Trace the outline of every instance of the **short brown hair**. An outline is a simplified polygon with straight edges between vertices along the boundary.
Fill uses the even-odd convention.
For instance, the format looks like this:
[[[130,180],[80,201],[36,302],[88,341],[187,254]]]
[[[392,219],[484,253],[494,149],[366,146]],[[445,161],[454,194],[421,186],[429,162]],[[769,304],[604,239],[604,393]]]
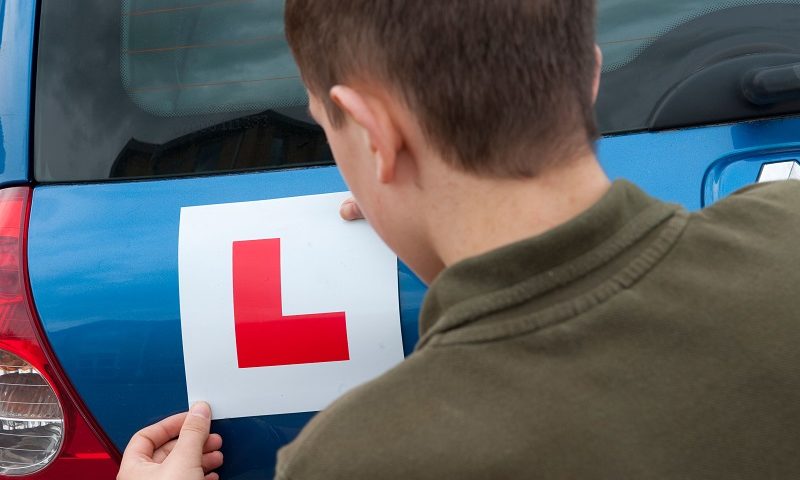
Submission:
[[[596,140],[597,132],[592,103],[592,82],[595,70],[594,43],[595,0],[286,0],[286,35],[309,90],[324,101],[327,112],[334,126],[341,125],[343,114],[331,101],[327,93],[332,86],[355,80],[376,81],[395,89],[417,116],[428,139],[451,164],[471,172],[502,177],[531,177],[569,149],[584,147]]]

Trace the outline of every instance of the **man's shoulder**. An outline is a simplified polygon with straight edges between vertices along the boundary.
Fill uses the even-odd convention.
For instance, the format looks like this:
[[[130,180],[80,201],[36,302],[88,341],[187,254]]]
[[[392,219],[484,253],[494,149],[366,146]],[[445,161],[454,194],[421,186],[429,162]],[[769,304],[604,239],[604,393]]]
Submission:
[[[750,221],[765,222],[780,220],[800,221],[800,181],[794,180],[787,180],[749,185],[735,192],[726,198],[708,207],[701,212],[701,216],[721,220],[732,219],[738,221],[742,219]]]
[[[800,303],[793,286],[800,282],[800,271],[797,267],[797,233],[800,229],[800,181],[792,180],[753,185],[740,190],[704,209],[693,213],[679,240],[646,281],[636,286],[650,307],[657,301],[680,308],[680,313],[666,308],[664,319],[672,324],[683,322],[690,328],[696,328],[699,316],[718,321],[708,327],[727,331],[730,336],[736,330],[746,343],[754,341],[750,328],[762,328],[768,323],[774,331],[781,331],[787,337],[796,338],[798,332],[795,312]]]
[[[731,253],[737,252],[741,254],[771,251],[776,253],[794,250],[796,242],[796,233],[800,227],[800,181],[791,180],[751,185],[744,188],[692,215],[689,228],[683,238],[693,245],[714,248],[725,248]]]

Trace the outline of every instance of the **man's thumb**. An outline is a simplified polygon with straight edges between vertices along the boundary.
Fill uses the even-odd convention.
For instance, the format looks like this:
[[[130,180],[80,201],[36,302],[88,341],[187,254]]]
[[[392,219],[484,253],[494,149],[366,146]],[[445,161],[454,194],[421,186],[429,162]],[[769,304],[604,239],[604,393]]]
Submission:
[[[365,218],[358,204],[353,197],[347,199],[341,204],[340,209],[340,215],[344,220],[351,221]]]
[[[182,427],[179,436],[177,443],[170,455],[176,461],[181,463],[186,467],[195,467],[201,465],[203,451],[203,447],[210,433],[211,415],[211,410],[209,405],[204,402],[197,402],[191,407]]]

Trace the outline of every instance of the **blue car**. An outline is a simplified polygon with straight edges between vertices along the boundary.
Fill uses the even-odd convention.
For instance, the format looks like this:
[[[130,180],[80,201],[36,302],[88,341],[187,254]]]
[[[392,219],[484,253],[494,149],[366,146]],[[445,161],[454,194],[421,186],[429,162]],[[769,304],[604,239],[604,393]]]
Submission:
[[[190,400],[187,363],[201,358],[206,365],[230,362],[230,344],[198,353],[186,351],[182,326],[182,213],[201,206],[303,197],[346,191],[321,130],[308,115],[306,96],[282,33],[282,0],[0,0],[0,478],[19,476],[37,479],[115,479],[121,451],[135,430],[187,408]],[[800,177],[800,0],[599,0],[598,40],[605,57],[597,114],[603,137],[597,146],[603,166],[612,178],[627,177],[655,196],[697,210],[752,182]],[[225,437],[223,478],[227,480],[271,479],[277,449],[293,439],[313,414],[314,392],[275,414],[234,415],[214,421],[212,429]],[[425,287],[401,262],[396,266],[398,352],[409,355],[417,339],[417,318]],[[280,394],[282,385],[253,383],[223,392],[235,398],[239,388]],[[346,352],[313,348],[303,353],[329,360],[346,359]],[[330,314],[321,342],[333,341],[341,318]],[[199,275],[193,283],[214,286],[221,278]],[[320,292],[311,286],[303,293],[311,300]],[[272,369],[256,357],[255,368]]]

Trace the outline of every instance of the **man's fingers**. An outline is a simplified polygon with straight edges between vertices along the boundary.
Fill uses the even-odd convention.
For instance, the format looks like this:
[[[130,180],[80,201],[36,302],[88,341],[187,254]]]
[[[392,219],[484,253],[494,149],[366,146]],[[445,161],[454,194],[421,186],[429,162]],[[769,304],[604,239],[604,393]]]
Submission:
[[[152,456],[152,461],[156,463],[162,463],[172,451],[177,442],[177,439],[173,439],[156,449]],[[202,451],[204,454],[220,450],[222,446],[222,437],[218,434],[214,433],[209,436],[204,445]]]
[[[204,472],[208,472],[216,469],[223,465],[223,456],[222,452],[218,451],[214,451],[207,453],[203,454],[201,464]]]
[[[213,472],[206,475],[205,474],[204,480],[219,480],[220,477],[219,476],[216,472]]]
[[[223,441],[221,435],[214,433],[208,436],[208,438],[206,442],[203,447],[203,453],[207,453],[215,451],[221,449]]]
[[[362,219],[365,218],[363,214],[354,198],[351,197],[343,202],[340,208],[340,214],[343,219],[350,221]]]
[[[162,463],[172,451],[177,442],[177,439],[173,439],[160,447],[152,454],[152,461],[156,463]],[[209,435],[209,436],[204,445],[202,451],[204,454],[220,450],[222,446],[222,437],[217,433]]]
[[[151,459],[155,451],[177,436],[187,415],[185,412],[167,418],[155,424],[149,426],[141,430],[134,435],[126,448],[124,458],[129,459]]]
[[[200,466],[202,457],[203,448],[209,437],[211,411],[209,405],[204,402],[197,402],[190,409],[180,430],[180,434],[178,440],[169,457],[169,461],[177,463],[182,468],[192,468]]]
[[[178,440],[171,440],[159,448],[153,453],[152,460],[155,463],[162,463],[167,457],[171,452]]]

